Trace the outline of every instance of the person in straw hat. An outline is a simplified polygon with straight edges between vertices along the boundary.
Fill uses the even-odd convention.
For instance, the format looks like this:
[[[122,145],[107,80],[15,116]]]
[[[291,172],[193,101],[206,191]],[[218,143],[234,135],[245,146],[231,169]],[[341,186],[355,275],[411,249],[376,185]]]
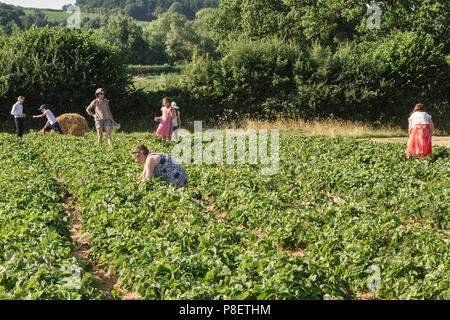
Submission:
[[[114,120],[109,107],[109,101],[105,97],[105,90],[102,88],[98,88],[95,93],[96,97],[86,109],[86,112],[90,115],[94,117],[96,129],[98,134],[98,141],[101,145],[103,141],[103,130],[105,130],[107,135],[108,142],[111,148],[113,148],[113,142],[111,134],[111,126],[119,126]],[[91,112],[95,107],[95,113]]]

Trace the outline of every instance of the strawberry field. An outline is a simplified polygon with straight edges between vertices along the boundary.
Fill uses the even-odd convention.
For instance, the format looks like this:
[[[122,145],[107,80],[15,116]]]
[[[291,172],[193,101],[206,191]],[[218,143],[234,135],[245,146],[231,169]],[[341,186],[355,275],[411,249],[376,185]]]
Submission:
[[[83,219],[83,232],[89,233],[92,246],[89,257],[92,261],[118,274],[120,289],[111,289],[116,299],[123,299],[122,291],[136,292],[141,299],[358,299],[365,295],[375,299],[450,299],[449,205],[450,201],[450,148],[435,147],[433,156],[423,159],[407,159],[404,155],[404,144],[383,144],[346,138],[309,137],[280,135],[280,169],[276,175],[261,175],[260,165],[184,165],[190,180],[189,190],[175,190],[160,179],[138,183],[142,167],[132,161],[130,149],[143,141],[151,151],[171,154],[171,146],[164,145],[153,135],[143,136],[119,134],[114,135],[115,149],[98,145],[94,133],[81,138],[57,135],[44,136],[32,133],[19,142],[13,135],[0,134],[1,159],[0,178],[0,299],[106,299],[87,265],[73,255],[76,246],[69,233],[69,214],[64,208],[64,198],[71,196]],[[203,200],[194,200],[191,195],[198,192],[203,193]]]

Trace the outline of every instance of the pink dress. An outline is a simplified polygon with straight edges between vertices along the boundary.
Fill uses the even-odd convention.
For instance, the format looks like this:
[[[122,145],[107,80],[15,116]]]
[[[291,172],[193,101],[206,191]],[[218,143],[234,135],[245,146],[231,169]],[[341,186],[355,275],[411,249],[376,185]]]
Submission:
[[[173,128],[172,120],[171,115],[171,108],[161,107],[162,115],[160,123],[157,129],[156,134],[157,136],[170,137],[172,136]]]

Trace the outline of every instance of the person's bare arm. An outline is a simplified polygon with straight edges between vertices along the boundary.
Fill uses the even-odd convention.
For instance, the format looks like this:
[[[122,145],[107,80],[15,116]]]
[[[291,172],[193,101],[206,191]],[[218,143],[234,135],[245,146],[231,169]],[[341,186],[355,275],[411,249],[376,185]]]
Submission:
[[[152,155],[147,158],[145,165],[143,180],[147,179],[151,180],[153,176],[154,172],[154,169],[159,162],[160,160],[160,156],[158,155]]]
[[[95,105],[95,101],[94,101],[86,108],[86,112],[89,114],[87,115],[94,116],[94,113],[92,113],[92,109],[93,109]]]
[[[114,119],[110,110],[109,102],[107,102],[107,105],[108,113],[110,117],[112,124],[113,125],[117,125],[117,123]]]
[[[42,115],[33,115],[33,118],[41,118],[45,116],[45,114],[40,114]]]

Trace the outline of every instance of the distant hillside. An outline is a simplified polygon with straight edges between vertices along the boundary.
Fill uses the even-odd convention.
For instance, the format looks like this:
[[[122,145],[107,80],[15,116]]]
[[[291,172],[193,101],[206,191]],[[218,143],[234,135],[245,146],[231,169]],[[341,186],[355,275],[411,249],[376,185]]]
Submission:
[[[48,9],[40,9],[39,11],[46,15],[48,22],[53,23],[61,22],[65,22],[69,16],[73,15],[72,14],[65,11]],[[86,18],[84,17],[93,18],[100,17],[100,15],[92,13],[81,12],[81,19]],[[24,8],[23,11],[28,15],[32,14],[36,9],[30,8]]]
[[[75,4],[83,10],[104,14],[109,13],[120,13],[131,16],[137,20],[148,21],[154,20],[161,14],[169,10],[172,11],[182,13],[189,19],[194,20],[196,12],[204,8],[218,7],[220,0],[142,0],[138,1],[128,0],[77,0]]]

